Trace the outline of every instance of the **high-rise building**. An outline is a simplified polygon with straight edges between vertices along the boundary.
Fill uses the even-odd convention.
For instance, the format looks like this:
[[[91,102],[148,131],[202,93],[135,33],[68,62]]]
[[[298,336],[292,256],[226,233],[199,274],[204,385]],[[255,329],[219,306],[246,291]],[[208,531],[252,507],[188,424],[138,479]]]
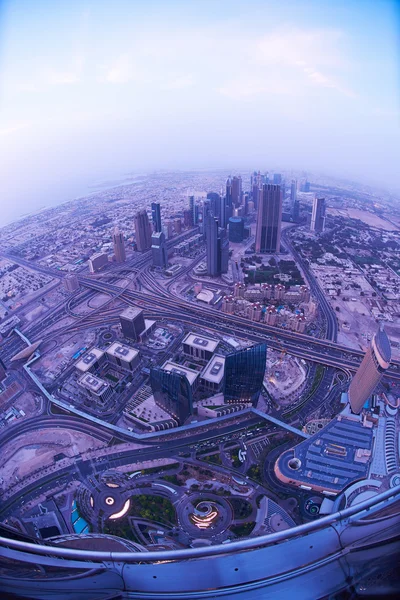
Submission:
[[[185,227],[189,227],[193,226],[193,217],[192,213],[189,208],[188,210],[184,210],[183,214],[184,220],[184,225]]]
[[[108,264],[108,255],[105,253],[99,253],[92,255],[89,259],[88,264],[89,262],[89,269],[91,273],[94,273],[99,271]]]
[[[163,232],[154,232],[151,239],[152,241],[152,245],[151,247],[152,251],[153,265],[162,268],[166,268],[168,264],[168,255],[166,243],[165,236]]]
[[[205,230],[206,238],[206,247],[207,269],[208,274],[214,277],[227,272],[229,260],[229,240],[227,237],[225,229],[219,227],[218,220],[210,213],[207,217]]]
[[[140,338],[141,333],[145,330],[145,322],[143,314],[143,310],[132,306],[128,306],[120,315],[120,322],[122,333],[124,337],[138,341]]]
[[[148,217],[147,213],[144,209],[135,215],[134,220],[136,239],[137,250],[140,252],[144,252],[150,249],[151,245],[151,226]]]
[[[273,184],[263,184],[259,197],[259,202],[257,218],[256,239],[255,247],[257,252],[266,253],[279,253],[280,249],[282,209],[282,198],[280,186]]]
[[[326,211],[325,198],[318,198],[314,197],[313,206],[311,220],[311,230],[319,233],[324,231],[325,225],[325,215]]]
[[[69,292],[74,292],[79,290],[80,286],[78,278],[76,274],[74,273],[70,273],[65,276],[65,277],[63,281],[65,289]]]
[[[292,205],[294,204],[297,198],[297,181],[293,179],[291,183],[290,198]]]
[[[156,203],[154,201],[151,205],[152,213],[152,220],[154,232],[162,232],[161,213],[160,203]]]
[[[182,230],[182,222],[180,218],[175,218],[174,222],[174,226],[176,234],[180,234]]]
[[[267,345],[264,343],[251,347],[239,350],[227,355],[225,361],[225,378],[224,395],[226,403],[247,402],[252,402],[252,404],[256,404],[263,385],[266,363]]]
[[[364,405],[376,388],[384,373],[390,367],[391,353],[391,344],[382,325],[373,337],[370,346],[365,354],[361,364],[354,376],[350,385],[348,395],[352,412],[358,414],[360,413]]]
[[[180,425],[193,413],[193,403],[191,386],[185,374],[176,370],[168,371],[160,367],[155,367],[150,369],[150,382],[155,402],[159,406],[165,410],[171,415],[177,419]]]
[[[232,180],[231,192],[232,194],[232,204],[235,208],[239,206],[241,202],[242,186],[242,179],[240,175],[238,176],[234,176]]]
[[[118,228],[115,228],[112,236],[113,240],[113,245],[115,258],[116,262],[121,263],[125,262],[126,258],[123,233],[119,232]]]
[[[273,184],[278,185],[280,185],[282,182],[282,175],[279,173],[274,173],[273,178]]]
[[[231,217],[229,220],[229,241],[235,243],[239,243],[243,241],[244,237],[244,222],[243,218],[239,217]]]
[[[195,199],[193,195],[189,197],[189,210],[191,211],[192,215],[192,223],[194,226],[198,224],[199,218],[199,210],[198,206],[195,202]]]

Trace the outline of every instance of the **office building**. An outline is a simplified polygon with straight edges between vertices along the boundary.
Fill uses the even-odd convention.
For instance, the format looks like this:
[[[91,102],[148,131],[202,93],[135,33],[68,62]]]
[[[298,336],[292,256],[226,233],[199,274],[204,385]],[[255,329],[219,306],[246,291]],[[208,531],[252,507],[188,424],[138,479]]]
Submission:
[[[324,231],[325,225],[325,215],[326,209],[325,202],[325,198],[318,198],[314,197],[313,206],[311,220],[311,231],[316,231],[314,232],[320,233]]]
[[[299,220],[299,203],[297,199],[297,182],[296,180],[292,180],[291,185],[290,197],[291,203],[291,215],[293,222],[297,223]]]
[[[185,227],[189,227],[193,226],[193,217],[192,213],[190,209],[186,210],[184,210],[183,215],[184,221],[184,225]]]
[[[207,271],[208,274],[213,277],[218,276],[228,271],[229,255],[229,240],[226,234],[226,230],[219,227],[217,219],[211,214],[208,214],[205,230],[206,240],[206,249]]]
[[[178,363],[168,360],[162,365],[162,369],[166,371],[180,374],[185,376],[189,383],[192,392],[196,391],[199,383],[199,372],[194,369],[185,366]]]
[[[234,176],[232,180],[231,186],[232,194],[232,207],[236,207],[240,206],[241,202],[242,190],[242,180],[241,176]]]
[[[151,245],[151,226],[148,217],[147,213],[144,209],[135,215],[134,220],[137,250],[140,252],[144,252],[150,249]]]
[[[107,359],[111,362],[124,369],[130,371],[134,371],[138,367],[139,363],[139,351],[133,348],[115,341],[111,346],[108,347],[106,351]]]
[[[162,232],[161,213],[160,204],[158,203],[153,202],[151,205],[152,215],[153,231],[156,232]]]
[[[274,173],[273,178],[273,184],[277,185],[281,185],[282,181],[282,177],[280,173]]]
[[[105,253],[98,253],[91,256],[88,261],[89,265],[89,270],[92,274],[93,273],[97,272],[104,268],[108,263],[108,255]]]
[[[132,306],[125,309],[120,315],[120,321],[122,333],[126,338],[131,339],[135,341],[139,340],[141,335],[146,328],[145,322],[143,314],[143,310]]]
[[[189,209],[191,212],[192,218],[192,222],[193,226],[197,226],[199,219],[199,211],[198,206],[195,202],[195,199],[193,195],[189,197]]]
[[[209,392],[213,394],[221,392],[223,388],[224,380],[225,357],[221,355],[214,354],[210,361],[208,363],[203,370],[200,377],[200,382],[202,386],[206,388]]]
[[[351,409],[353,413],[359,414],[364,405],[376,388],[380,381],[384,373],[390,367],[391,353],[391,344],[382,325],[373,337],[370,346],[365,354],[361,363],[350,384],[348,395]]]
[[[66,275],[63,281],[64,287],[68,292],[72,293],[79,290],[80,286],[78,278],[76,274],[75,273],[71,273]]]
[[[166,411],[177,420],[179,424],[183,424],[186,419],[193,413],[193,403],[191,386],[187,377],[180,369],[169,371],[159,367],[155,367],[150,370],[150,382],[155,402],[158,406]]]
[[[163,232],[156,232],[151,236],[152,244],[151,248],[152,252],[153,264],[154,266],[162,268],[166,268],[168,264],[168,254],[165,236]]]
[[[115,228],[112,236],[113,240],[114,255],[117,263],[121,263],[125,262],[126,258],[125,248],[124,243],[124,238],[123,233],[119,232],[118,228]]]
[[[243,218],[239,217],[231,217],[229,220],[229,241],[235,243],[239,243],[243,241],[244,237],[244,222]]]
[[[197,359],[209,361],[216,350],[219,344],[218,340],[194,333],[187,334],[182,343],[183,347],[183,352],[186,356]]]
[[[282,209],[282,198],[280,186],[273,184],[263,184],[262,189],[259,195],[259,201],[257,217],[256,238],[255,248],[256,252],[267,253],[279,253],[280,249]]]
[[[92,372],[101,366],[105,361],[105,355],[104,351],[95,347],[86,353],[77,361],[75,365],[76,369],[82,373]]]
[[[182,229],[182,222],[180,218],[176,218],[174,221],[174,224],[175,232],[178,236],[181,233]]]
[[[90,373],[85,373],[77,381],[78,385],[84,389],[92,399],[104,404],[110,399],[113,394],[112,387],[111,389],[110,385],[100,378],[95,376]]]
[[[263,385],[266,364],[267,345],[263,343],[251,347],[239,350],[225,356],[225,376],[224,395],[226,403],[251,402],[254,406],[257,402]]]

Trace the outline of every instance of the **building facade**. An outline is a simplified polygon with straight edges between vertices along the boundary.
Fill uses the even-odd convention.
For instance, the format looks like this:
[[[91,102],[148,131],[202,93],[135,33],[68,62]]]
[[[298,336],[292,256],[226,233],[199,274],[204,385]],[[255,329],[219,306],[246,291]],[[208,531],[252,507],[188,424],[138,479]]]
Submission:
[[[135,341],[139,341],[141,335],[146,328],[144,319],[143,310],[138,308],[132,307],[127,307],[120,315],[120,321],[122,333],[125,337],[131,339]]]
[[[266,363],[267,345],[263,343],[251,347],[239,350],[225,356],[225,376],[224,395],[226,403],[249,402],[256,404],[263,385]]]
[[[113,245],[115,258],[116,262],[121,263],[125,262],[126,258],[125,248],[124,243],[124,237],[122,233],[115,227],[112,238],[113,238]]]
[[[153,394],[156,404],[166,411],[176,419],[180,425],[193,413],[193,403],[191,387],[186,375],[173,371],[168,371],[160,367],[155,367],[150,370],[150,381]]]
[[[263,184],[262,189],[259,195],[259,201],[257,218],[256,239],[255,247],[256,252],[265,253],[279,253],[280,249],[282,209],[282,197],[280,185],[270,184]]]
[[[244,222],[243,218],[239,217],[231,217],[229,220],[229,241],[235,243],[239,243],[243,241],[244,237]]]
[[[138,367],[139,363],[139,351],[135,349],[125,345],[118,342],[114,342],[111,346],[108,347],[106,351],[107,359],[111,362],[124,369],[130,371],[134,371]]]
[[[89,271],[92,273],[98,272],[108,264],[108,255],[105,253],[98,253],[96,254],[91,256],[88,262],[89,262]]]
[[[352,379],[349,389],[348,395],[351,409],[353,413],[359,414],[368,399],[374,391],[379,383],[384,373],[390,367],[391,353],[390,341],[382,325],[376,334],[375,334],[359,368]]]
[[[136,239],[137,250],[140,252],[144,252],[150,249],[151,245],[151,226],[148,217],[147,213],[144,209],[135,215],[134,219],[134,223]]]
[[[152,214],[152,218],[153,228],[154,232],[161,232],[162,230],[161,215],[161,211],[160,204],[158,203],[153,202],[151,205]]]
[[[314,197],[313,206],[311,220],[311,230],[319,233],[324,231],[325,225],[325,215],[326,211],[325,198],[318,198]]]
[[[78,278],[76,274],[75,273],[71,273],[66,275],[63,281],[65,289],[69,292],[72,293],[79,290],[80,286]]]
[[[155,232],[152,236],[152,247],[151,245],[152,253],[153,265],[162,268],[166,268],[168,264],[168,255],[166,242],[164,232]]]

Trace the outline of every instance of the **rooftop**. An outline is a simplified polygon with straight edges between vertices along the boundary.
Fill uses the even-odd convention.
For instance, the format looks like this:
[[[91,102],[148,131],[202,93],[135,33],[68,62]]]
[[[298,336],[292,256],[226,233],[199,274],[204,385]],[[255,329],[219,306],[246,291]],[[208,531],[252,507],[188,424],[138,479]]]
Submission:
[[[126,308],[120,313],[120,317],[130,320],[134,319],[142,313],[143,313],[143,310],[139,308],[131,306],[130,306]]]
[[[167,371],[180,374],[185,375],[191,385],[193,385],[197,378],[199,374],[197,371],[171,361],[166,361],[162,366],[163,369]]]
[[[213,383],[220,383],[224,375],[225,357],[220,355],[214,355],[208,363],[204,369],[201,375],[202,379],[204,379]]]
[[[81,376],[78,380],[78,382],[81,386],[97,395],[99,395],[105,391],[109,386],[105,381],[89,373],[85,373],[85,374]]]
[[[106,351],[107,354],[121,359],[127,362],[131,362],[138,354],[138,350],[118,342],[114,342]]]
[[[93,348],[86,353],[78,360],[76,364],[76,368],[83,372],[88,371],[93,365],[97,361],[104,355],[104,351],[97,348]]]
[[[198,334],[194,333],[189,333],[184,339],[182,343],[198,348],[201,348],[208,351],[213,352],[215,351],[219,343],[219,341],[212,338],[207,338]]]
[[[372,446],[373,433],[371,429],[364,427],[360,421],[347,418],[340,414],[322,429],[311,437],[281,455],[278,459],[276,464],[283,475],[306,486],[319,486],[329,491],[338,493],[355,480],[366,478],[370,460],[365,460],[365,456],[369,456]],[[367,450],[363,454],[364,458],[362,462],[356,452],[360,449]]]

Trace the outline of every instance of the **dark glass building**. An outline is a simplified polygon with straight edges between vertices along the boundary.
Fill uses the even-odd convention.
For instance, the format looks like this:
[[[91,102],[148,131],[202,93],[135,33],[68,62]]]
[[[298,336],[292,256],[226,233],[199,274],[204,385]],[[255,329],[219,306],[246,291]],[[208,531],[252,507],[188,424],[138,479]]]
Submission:
[[[262,190],[260,191],[257,218],[256,237],[255,248],[257,253],[280,253],[282,209],[282,195],[280,186],[273,184],[263,184]]]
[[[162,231],[161,215],[160,204],[158,203],[154,203],[154,201],[151,205],[152,215],[152,220],[154,231],[158,233]]]
[[[244,237],[244,222],[243,218],[239,217],[231,217],[229,220],[229,241],[234,243],[238,243],[243,241]]]
[[[246,402],[250,402],[254,405],[257,403],[260,392],[262,388],[266,365],[267,344],[263,343],[254,346],[236,351],[226,356],[225,363],[225,380],[224,395],[226,403]]]
[[[180,372],[168,371],[159,367],[155,367],[150,370],[150,383],[156,404],[165,410],[175,418],[180,425],[193,413],[193,403],[191,386],[186,376]]]

